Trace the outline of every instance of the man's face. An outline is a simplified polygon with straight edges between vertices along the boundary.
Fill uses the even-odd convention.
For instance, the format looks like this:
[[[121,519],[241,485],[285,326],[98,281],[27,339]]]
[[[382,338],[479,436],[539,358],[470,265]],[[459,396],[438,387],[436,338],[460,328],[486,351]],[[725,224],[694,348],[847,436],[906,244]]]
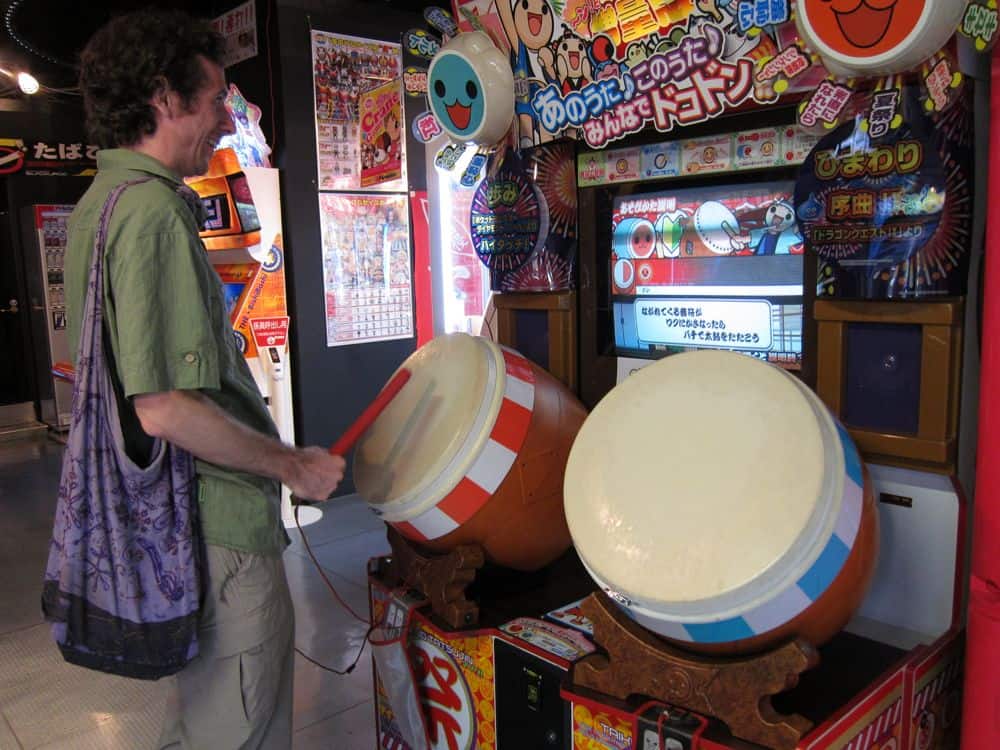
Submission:
[[[223,68],[199,55],[204,77],[201,87],[196,91],[188,105],[172,123],[176,133],[174,168],[182,177],[198,176],[205,173],[218,142],[223,136],[235,132],[235,127],[224,103],[227,91]]]

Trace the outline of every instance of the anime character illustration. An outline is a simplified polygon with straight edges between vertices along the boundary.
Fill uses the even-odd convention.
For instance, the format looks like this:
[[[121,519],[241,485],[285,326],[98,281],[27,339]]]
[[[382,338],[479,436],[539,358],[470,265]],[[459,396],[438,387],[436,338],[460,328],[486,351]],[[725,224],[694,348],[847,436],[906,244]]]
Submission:
[[[395,160],[402,159],[402,144],[400,118],[399,112],[395,109],[389,113],[386,119],[385,126],[385,133],[389,136],[390,144],[388,149],[389,157]]]
[[[550,46],[554,30],[554,15],[546,0],[496,0],[496,7],[511,48],[511,61],[515,82],[515,111],[518,121],[521,147],[529,147],[535,143],[536,126],[531,107],[531,97],[540,87],[541,76],[537,74],[533,66],[532,57],[536,57],[548,79],[556,81],[555,55]],[[544,137],[548,134],[538,133]]]
[[[615,251],[619,258],[636,258],[640,259],[652,257],[656,246],[656,231],[652,222],[645,218],[634,217],[625,219],[615,228],[613,241]]]
[[[763,227],[752,231],[750,245],[754,250],[754,255],[760,256],[790,254],[794,246],[801,244],[802,239],[798,231],[793,207],[785,200],[774,202],[767,206],[764,214]]]
[[[389,159],[392,142],[390,135],[384,131],[375,139],[374,146],[373,164],[378,165],[386,163]]]
[[[561,37],[557,38],[551,45],[555,62],[556,77],[564,95],[574,91],[578,91],[593,80],[593,73],[585,41],[566,27]]]

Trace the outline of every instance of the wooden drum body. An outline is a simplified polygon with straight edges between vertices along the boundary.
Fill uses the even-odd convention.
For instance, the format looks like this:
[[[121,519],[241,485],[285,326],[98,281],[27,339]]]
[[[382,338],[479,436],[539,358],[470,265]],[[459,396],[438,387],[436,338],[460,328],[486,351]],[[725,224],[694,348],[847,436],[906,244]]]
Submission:
[[[410,380],[360,440],[354,459],[354,480],[372,510],[411,541],[431,551],[444,552],[464,543],[480,544],[491,562],[517,569],[534,570],[550,563],[569,548],[571,542],[563,509],[563,474],[572,442],[587,414],[583,406],[561,383],[516,352],[481,338],[456,333],[437,337],[416,352],[402,365],[413,373]]]
[[[631,375],[598,404],[579,433],[568,462],[564,489],[568,524],[579,555],[598,584],[639,624],[692,651],[732,654],[759,651],[797,637],[819,646],[844,627],[863,599],[876,565],[879,521],[869,481],[853,442],[815,394],[787,372],[739,353],[701,351],[670,356]]]

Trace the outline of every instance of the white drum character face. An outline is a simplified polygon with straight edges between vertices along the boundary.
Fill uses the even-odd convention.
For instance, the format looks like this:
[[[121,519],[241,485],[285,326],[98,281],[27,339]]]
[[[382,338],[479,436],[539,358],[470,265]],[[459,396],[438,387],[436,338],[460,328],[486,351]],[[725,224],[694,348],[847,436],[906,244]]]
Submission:
[[[443,129],[457,140],[488,144],[496,143],[506,134],[514,115],[514,96],[513,73],[505,57],[483,32],[467,32],[459,35],[443,46],[434,58],[428,71],[428,97],[432,112]]]
[[[843,76],[889,74],[905,71],[924,61],[947,43],[961,19],[966,3],[954,0],[801,0],[797,4],[797,21],[800,34],[821,56],[824,64],[832,73]]]

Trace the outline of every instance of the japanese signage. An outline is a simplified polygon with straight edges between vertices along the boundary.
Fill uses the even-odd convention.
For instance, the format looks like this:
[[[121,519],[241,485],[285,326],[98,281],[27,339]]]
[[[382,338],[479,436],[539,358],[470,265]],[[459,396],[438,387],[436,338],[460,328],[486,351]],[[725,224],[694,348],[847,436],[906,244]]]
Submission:
[[[399,81],[392,81],[360,95],[361,187],[367,188],[398,180],[403,174],[403,156],[404,140]]]
[[[255,318],[250,321],[254,341],[258,348],[273,347],[284,349],[287,341],[287,336],[290,320],[288,316],[266,317]]]
[[[582,139],[592,148],[599,148],[651,125],[661,132],[707,120],[747,103],[769,103],[786,92],[811,90],[827,73],[799,44],[789,0],[740,0],[728,3],[679,3],[674,0],[528,0],[458,0],[462,30],[482,27],[507,48],[515,80],[515,104],[521,145],[563,136]]]
[[[479,259],[491,270],[491,278],[496,280],[499,274],[514,271],[523,265],[536,249],[546,230],[540,197],[518,165],[507,163],[491,179],[483,180],[475,192],[470,220],[472,242]]]
[[[444,635],[417,614],[412,620],[406,641],[408,654],[420,701],[431,750],[496,750],[495,670],[493,652],[493,637],[488,633],[474,633],[466,637],[459,633]],[[385,688],[377,672],[375,678],[375,702],[377,728],[381,747],[409,750]],[[384,606],[384,594],[381,588],[371,587],[372,602],[377,618]]]
[[[878,299],[964,294],[970,223],[969,167],[970,117],[967,86],[945,113],[935,112],[920,85],[874,90],[856,116],[820,141],[804,163],[795,191],[796,211],[807,247],[820,257],[820,294]]]
[[[313,30],[312,35],[312,53],[318,165],[318,185],[320,190],[354,190],[361,187],[361,116],[359,99],[363,93],[401,76],[400,45],[332,34]],[[394,191],[404,190],[403,180],[395,179],[378,184],[376,189]]]
[[[809,131],[796,124],[783,127],[746,131],[701,139],[672,141],[644,146],[639,149],[613,149],[579,153],[577,165],[578,185],[584,187],[627,181],[650,180],[702,172],[726,172],[801,164],[823,134]]]
[[[559,291],[572,289],[577,242],[577,199],[574,149],[571,143],[557,143],[535,148],[520,157],[512,152],[505,156],[503,164],[495,175],[482,181],[473,196],[470,219],[470,238],[477,255],[490,270],[492,288],[506,292]]]
[[[76,142],[70,143],[33,141],[20,138],[0,138],[0,175],[19,173],[37,176],[92,176],[96,169],[97,146]]]
[[[254,0],[248,0],[211,21],[213,29],[224,37],[225,43],[222,62],[224,67],[229,67],[244,60],[252,58],[258,54],[255,6]]]
[[[667,301],[643,302],[636,306],[636,323],[640,339],[659,344],[682,346],[698,345],[709,348],[762,350],[771,349],[771,304],[762,300],[739,301],[693,300],[679,298]]]
[[[675,177],[680,175],[681,165],[681,144],[677,142],[667,142],[669,143],[656,144],[642,147],[641,164],[641,177],[645,179],[653,179],[667,177]]]
[[[989,0],[971,0],[967,6],[959,28],[960,32],[973,40],[977,49],[983,51],[989,49],[996,39],[998,28],[998,11],[996,3]]]
[[[319,198],[321,222],[323,268],[327,326],[327,346],[412,337],[413,333],[411,266],[406,195],[321,194]]]
[[[732,165],[731,154],[731,137],[728,133],[723,135],[684,141],[682,147],[682,154],[681,164],[683,174],[700,174],[729,171]]]

